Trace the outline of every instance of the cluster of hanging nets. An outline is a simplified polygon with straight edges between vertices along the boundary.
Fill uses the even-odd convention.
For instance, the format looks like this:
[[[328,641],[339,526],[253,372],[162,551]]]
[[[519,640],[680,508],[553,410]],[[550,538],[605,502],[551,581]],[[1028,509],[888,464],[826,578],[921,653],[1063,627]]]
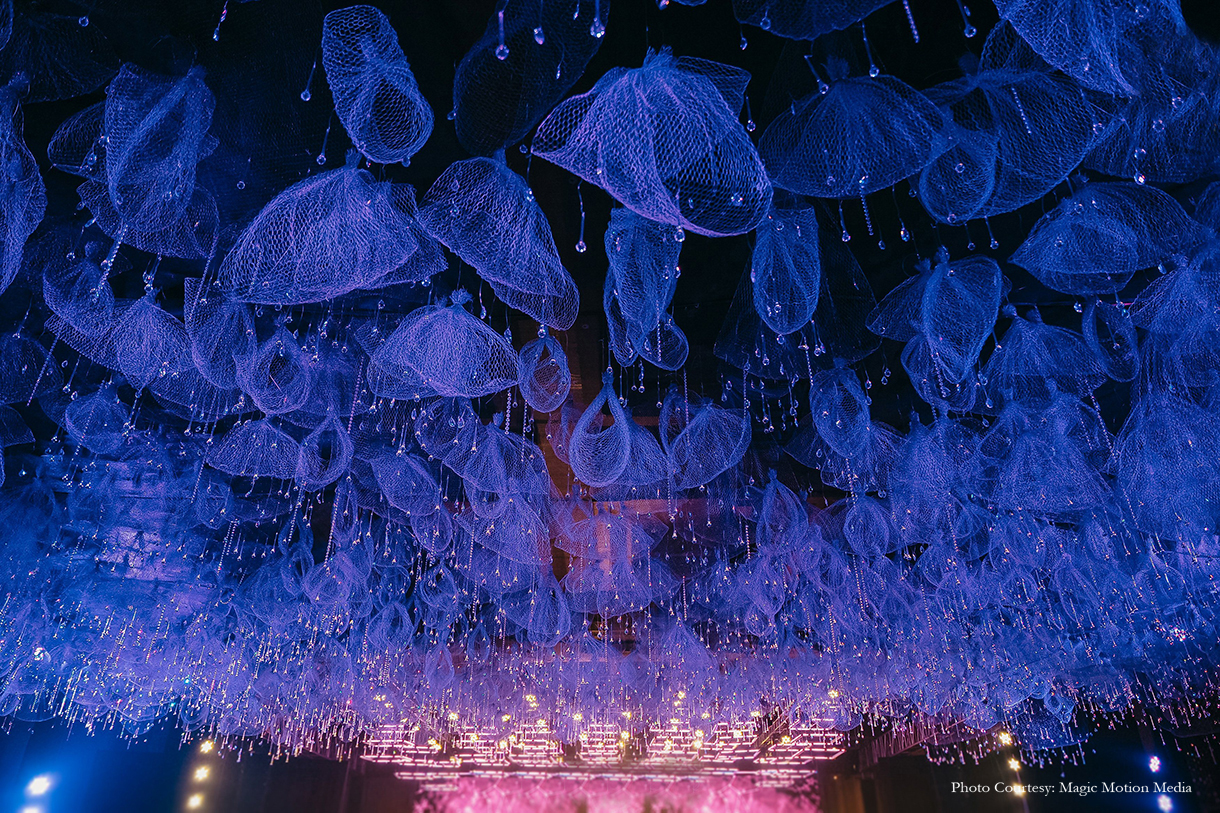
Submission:
[[[891,55],[849,32],[885,14],[918,55],[918,3],[734,1],[739,21],[811,52],[758,89],[743,68],[656,48],[592,77],[616,31],[608,0],[501,1],[455,68],[428,62],[426,13],[353,6],[310,18],[286,0],[245,2],[144,54],[120,30],[128,18],[105,3],[78,19],[18,8],[0,39],[0,584],[0,716],[111,721],[136,736],[170,714],[188,728],[302,749],[443,710],[490,729],[541,717],[572,742],[586,725],[683,719],[709,728],[771,708],[798,708],[845,731],[872,717],[931,717],[982,732],[1003,724],[1038,748],[1080,742],[1088,714],[1123,714],[1138,702],[1203,715],[1220,665],[1220,54],[1190,31],[1172,0],[1133,7],[1107,0],[996,1],[1001,22],[977,40],[967,18],[960,71],[920,88],[879,68]],[[707,269],[733,264],[728,285]]]

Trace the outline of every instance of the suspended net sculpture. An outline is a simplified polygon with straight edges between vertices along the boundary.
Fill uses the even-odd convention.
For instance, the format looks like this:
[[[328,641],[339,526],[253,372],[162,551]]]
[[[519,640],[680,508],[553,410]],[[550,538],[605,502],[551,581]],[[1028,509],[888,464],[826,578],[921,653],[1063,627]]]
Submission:
[[[500,423],[501,418],[497,416],[491,425],[478,424],[470,450],[445,459],[446,466],[460,475],[465,482],[472,510],[481,517],[492,518],[500,516],[513,500],[519,498],[546,513],[546,498],[551,494],[551,483],[542,451],[533,443],[501,428]]]
[[[127,422],[127,413],[114,392],[100,391],[70,404],[65,411],[64,418],[65,427],[73,441],[82,445],[98,455],[111,455],[118,451],[125,441],[125,426]]]
[[[610,484],[593,490],[596,497],[600,500],[660,498],[667,495],[668,479],[668,460],[656,437],[633,419],[629,411],[624,410],[627,419],[626,424],[629,436],[629,453],[626,465],[617,478]]]
[[[48,263],[43,272],[43,298],[49,308],[75,330],[88,334],[102,331],[113,322],[115,298],[105,273],[97,263],[87,259],[69,260],[63,255]]]
[[[1060,394],[1082,396],[1092,391],[1104,378],[1100,362],[1090,353],[1083,339],[1079,334],[1043,323],[1038,310],[1031,310],[1028,316],[1014,318],[981,371],[989,391],[1000,403],[1017,403],[1034,407],[1048,404]]]
[[[580,78],[603,40],[610,0],[577,0],[575,6],[555,0],[545,0],[535,3],[499,3],[481,39],[472,46],[459,63],[454,80],[454,122],[458,139],[470,153],[488,155],[522,140],[565,95]]]
[[[300,446],[293,438],[266,419],[239,424],[222,438],[207,458],[207,464],[218,470],[235,476],[291,479],[295,474],[300,450]]]
[[[792,381],[809,375],[813,367],[833,366],[836,360],[853,363],[866,357],[878,347],[880,341],[865,326],[869,314],[877,304],[872,288],[852,253],[841,239],[824,226],[818,230],[821,270],[817,305],[811,321],[791,334],[779,335],[762,318],[756,305],[754,286],[749,267],[743,274],[715,343],[714,352],[725,363],[763,379]]]
[[[259,409],[268,414],[280,414],[292,412],[305,406],[311,394],[311,365],[296,338],[282,326],[248,356],[237,360],[237,382]]]
[[[908,342],[901,359],[916,391],[929,403],[944,401],[962,409],[973,406],[976,394],[972,373],[993,330],[1006,284],[996,263],[987,257],[975,256],[952,262],[943,250],[932,263],[923,262],[918,275],[901,283],[877,305],[867,320],[869,330],[884,338]]]
[[[159,307],[148,297],[144,297],[127,309],[115,327],[114,349],[117,368],[137,391],[145,389],[158,379],[184,370],[189,358],[185,328],[182,322]]]
[[[579,309],[579,295],[574,281],[561,263],[547,221],[524,180],[500,161],[478,158],[452,164],[436,181],[425,198],[420,220],[426,230],[477,271],[506,304],[529,315],[542,324],[562,331],[572,327]]]
[[[623,474],[630,459],[631,435],[626,425],[629,421],[614,391],[612,374],[603,374],[603,386],[598,395],[583,412],[573,428],[568,444],[569,462],[576,477],[592,486],[606,486],[614,482]],[[603,427],[602,408],[608,408],[612,424]]]
[[[437,394],[449,397],[475,397],[501,391],[515,384],[517,372],[516,354],[507,340],[465,310],[457,302],[449,306],[430,305],[412,311],[387,338],[371,357],[370,363],[384,372],[400,393],[405,388],[420,395]]]
[[[604,288],[603,306],[611,336],[611,348],[620,364],[630,364],[639,356],[664,369],[677,370],[685,363],[689,349],[686,337],[668,311],[675,292],[680,271],[678,264],[681,242],[670,229],[642,218],[625,208],[614,210],[604,238],[609,266]]]
[[[541,330],[539,337],[526,344],[518,354],[518,383],[523,397],[529,405],[540,412],[550,413],[558,409],[567,399],[571,388],[572,378],[566,354],[559,341]]]
[[[905,439],[890,426],[871,419],[868,399],[853,371],[841,367],[816,374],[811,382],[810,401],[812,412],[811,420],[792,438],[784,450],[793,458],[818,471],[824,483],[854,494],[887,491],[890,473]]]
[[[221,264],[217,280],[227,295],[239,301],[276,305],[305,303],[328,299],[358,290],[426,280],[447,267],[441,250],[416,222],[414,196],[409,186],[377,181],[366,171],[352,166],[319,174],[288,188],[269,203],[247,227]]]
[[[511,621],[527,631],[529,639],[544,646],[553,646],[566,637],[571,630],[572,618],[568,603],[554,577],[547,574],[530,590],[505,596],[502,606]]]
[[[1195,224],[1173,198],[1159,190],[1135,183],[1099,183],[1087,185],[1078,193],[1060,202],[1058,206],[1035,224],[1025,241],[1011,258],[1011,262],[1030,271],[1048,288],[1078,295],[1114,293],[1123,289],[1138,270],[1160,265],[1174,255],[1185,253],[1198,239]]]
[[[15,88],[11,84],[0,91],[0,161],[3,165],[3,177],[6,194],[0,214],[0,232],[3,236],[3,253],[0,259],[0,294],[6,290],[20,270],[27,240],[42,221],[46,206],[46,190],[36,162],[23,140],[23,116]]]
[[[760,140],[759,151],[775,186],[797,194],[842,199],[864,196],[889,187],[919,172],[949,147],[946,117],[928,98],[893,76],[847,78],[845,64],[831,64],[831,82],[826,93],[816,92],[800,100],[773,120]]]
[[[817,306],[821,283],[821,252],[819,246],[817,216],[814,210],[789,201],[782,205],[778,194],[767,218],[758,228],[750,269],[755,308],[759,316],[775,334],[784,335],[796,331],[811,321]]]
[[[70,99],[90,93],[106,85],[120,69],[120,63],[104,34],[98,26],[81,25],[81,16],[24,10],[13,16],[11,34],[6,45],[0,51],[0,76],[10,80],[19,76],[28,84],[25,102],[35,102]]]
[[[771,196],[771,185],[759,156],[738,118],[749,76],[745,71],[705,60],[673,56],[666,51],[649,54],[641,69],[616,68],[606,73],[589,92],[562,102],[539,126],[532,147],[533,153],[606,190],[626,207],[648,220],[711,236],[741,234],[751,230],[764,218]]]
[[[951,118],[952,145],[921,171],[918,186],[920,202],[939,221],[952,224],[1007,213],[1038,200],[1064,181],[1081,163],[1095,142],[1101,115],[1079,86],[1045,69],[1036,58],[1024,58],[1010,28],[997,27],[988,41],[979,71],[962,79],[930,88],[925,95]]]
[[[1134,380],[1140,372],[1140,360],[1138,340],[1134,322],[1128,309],[1124,305],[1093,300],[1086,306],[1082,321],[1082,332],[1086,342],[1106,374],[1116,381],[1125,382]]]
[[[415,78],[398,42],[397,34],[383,13],[371,6],[357,5],[333,11],[325,17],[322,40],[322,61],[335,103],[335,111],[358,150],[370,161],[376,163],[407,163],[428,139],[433,127],[432,110],[420,92]]]
[[[1200,42],[1191,34],[1176,30],[1149,32],[1134,44],[1128,63],[1145,65],[1136,95],[1115,105],[1115,115],[1101,134],[1085,163],[1086,167],[1103,173],[1137,182],[1183,183],[1203,175],[1214,174],[1216,169],[1215,151],[1220,138],[1214,126],[1217,107],[1217,83],[1215,67],[1220,61],[1220,53],[1213,45]]]
[[[294,478],[303,488],[313,491],[318,491],[334,483],[347,473],[352,461],[354,445],[349,433],[342,422],[335,415],[330,415],[315,427],[302,439]]]
[[[9,407],[0,407],[0,448],[34,442],[34,434],[16,410]]]
[[[710,482],[717,476],[737,464],[745,454],[751,438],[751,424],[749,414],[745,409],[728,409],[701,399],[688,399],[674,388],[667,393],[659,419],[661,442],[669,460],[670,474],[676,489],[691,488]]]
[[[84,111],[61,125],[47,153],[55,166],[87,179],[77,190],[99,226],[115,241],[110,253],[102,262],[107,269],[113,264],[120,244],[128,244],[151,253],[190,258],[209,258],[216,247],[218,225],[215,202],[210,193],[196,185],[196,165],[215,148],[215,139],[207,134],[216,102],[204,79],[204,71],[197,66],[182,76],[164,76],[129,64],[123,66],[107,88],[105,102]]]

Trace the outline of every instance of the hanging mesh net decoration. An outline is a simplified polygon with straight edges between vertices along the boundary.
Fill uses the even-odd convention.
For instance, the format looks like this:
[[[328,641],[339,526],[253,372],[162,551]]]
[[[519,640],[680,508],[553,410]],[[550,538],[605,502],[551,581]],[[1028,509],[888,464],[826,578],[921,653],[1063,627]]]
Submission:
[[[572,327],[579,309],[579,295],[574,281],[560,262],[547,220],[524,181],[501,161],[477,158],[453,164],[439,177],[426,196],[419,220],[430,233],[471,266],[488,282],[501,300],[549,327],[564,331]]]
[[[1090,184],[1060,204],[1037,223],[1011,259],[1013,263],[1030,271],[1048,288],[1078,295],[1114,293],[1123,289],[1138,270],[1158,266],[1174,255],[1185,253],[1198,239],[1196,227],[1177,201],[1160,190],[1131,182]]]
[[[792,333],[810,322],[817,306],[821,283],[821,254],[819,246],[817,217],[815,210],[797,205],[779,205],[780,197],[776,195],[776,204],[758,229],[750,270],[755,307],[759,315],[771,330],[780,335]]]
[[[0,89],[0,160],[3,166],[5,193],[3,206],[0,210],[0,232],[3,236],[3,252],[0,256],[0,294],[6,290],[21,268],[26,242],[42,220],[46,206],[46,190],[35,159],[23,140],[23,115],[15,94],[11,88]]]
[[[826,93],[816,92],[792,104],[790,108],[775,118],[764,133],[758,149],[776,186],[798,194],[827,198],[861,197],[889,187],[923,169],[949,146],[946,117],[928,98],[893,76],[851,77],[834,75]],[[846,67],[832,64],[832,74]]]
[[[247,227],[220,266],[219,281],[224,292],[240,301],[275,305],[304,303],[333,298],[357,290],[425,280],[447,267],[440,250],[415,220],[415,205],[411,189],[403,185],[375,181],[367,171],[351,167],[318,174],[287,189],[270,202]]]
[[[607,373],[603,378],[603,386],[600,392],[581,415],[574,427],[568,446],[569,459],[574,475],[591,486],[603,486],[611,484],[622,475],[630,459],[631,435],[627,428],[628,418],[624,412],[612,385],[613,381],[611,374]],[[602,408],[608,408],[612,424],[603,427]]]
[[[29,86],[25,96],[26,102],[35,102],[70,99],[90,93],[104,86],[119,71],[120,63],[105,35],[99,27],[81,26],[79,16],[23,10],[13,16],[11,34],[6,45],[0,48],[0,75],[9,78],[21,77]]]
[[[639,356],[664,369],[677,370],[685,363],[689,349],[687,338],[668,311],[675,292],[680,271],[678,264],[681,243],[671,229],[644,219],[624,208],[614,210],[604,238],[609,266],[604,287],[603,307],[610,331],[611,348],[620,364],[630,364]]]
[[[70,16],[0,0],[0,191],[4,247],[0,260],[0,618],[0,714],[10,723],[67,719],[139,740],[165,724],[232,750],[261,739],[278,754],[361,752],[420,779],[447,775],[473,807],[572,807],[541,773],[599,774],[584,795],[636,791],[623,777],[743,773],[743,753],[776,784],[810,776],[810,760],[856,746],[842,734],[870,722],[908,732],[914,719],[934,759],[988,755],[1001,725],[1023,751],[1080,746],[1101,725],[1143,716],[1197,725],[1220,670],[1214,646],[1220,562],[1220,212],[1217,47],[1198,38],[1175,4],[1004,0],[989,32],[980,13],[926,22],[919,3],[735,1],[735,20],[696,0],[663,11],[604,0],[508,0],[473,22],[443,4],[394,12],[260,0],[194,12],[91,0]],[[809,811],[804,792],[748,797],[741,782],[693,784],[706,809]],[[636,52],[636,67],[610,67],[611,51],[664,19],[689,55]],[[791,39],[775,62],[757,58],[754,26]],[[629,797],[677,810],[701,806],[674,788]],[[434,128],[429,102],[451,98],[453,124]]]
[[[488,155],[522,140],[580,79],[603,39],[610,8],[610,0],[577,0],[573,11],[571,3],[554,0],[543,0],[533,3],[500,3],[481,38],[469,50],[458,65],[454,81],[454,123],[459,141],[472,153]]]
[[[989,37],[979,71],[965,78],[930,88],[925,95],[951,118],[952,145],[921,171],[918,186],[920,201],[937,220],[950,224],[1007,213],[1040,199],[1061,183],[1077,168],[1094,144],[1101,114],[1077,85],[1046,70],[1037,57],[1022,52],[1023,46],[1010,29],[1000,26]]]
[[[566,354],[558,340],[546,333],[523,346],[518,356],[518,381],[523,397],[530,406],[541,412],[552,412],[558,409],[568,397],[572,382]]]
[[[517,368],[516,354],[507,340],[469,313],[459,303],[445,307],[433,305],[416,309],[405,318],[372,356],[370,363],[383,371],[394,384],[420,394],[437,394],[450,397],[475,397],[500,391],[516,384]]]
[[[190,258],[210,256],[215,247],[218,227],[215,203],[209,192],[195,185],[197,164],[215,149],[215,139],[207,133],[216,102],[204,79],[204,71],[197,66],[181,77],[156,74],[131,65],[124,65],[107,87],[105,103],[89,108],[64,123],[50,145],[49,156],[56,166],[87,178],[77,191],[99,225],[116,243],[105,263],[112,264],[118,244],[128,244],[152,253]]]
[[[1044,324],[1038,311],[1034,310],[1026,317],[1015,317],[982,370],[989,390],[1002,404],[1010,402],[1032,406],[1046,405],[1060,393],[1080,396],[1093,390],[1104,378],[1100,362],[1093,356],[1080,335],[1066,329]]]
[[[383,13],[371,6],[357,5],[331,12],[325,17],[322,40],[322,61],[335,103],[335,110],[355,145],[366,158],[375,163],[407,163],[430,136],[433,125],[432,110],[420,92],[415,78],[398,42],[397,34]]]
[[[754,228],[766,214],[772,187],[758,154],[738,119],[749,77],[746,71],[706,60],[675,56],[665,51],[648,55],[642,68],[609,70],[587,93],[564,101],[539,125],[533,144],[533,153],[606,190],[626,207],[649,220],[711,236],[742,234]]]
[[[905,351],[901,359],[918,391],[935,391],[944,399],[971,373],[994,327],[1005,285],[998,265],[988,257],[977,256],[951,261],[946,252],[940,252],[933,263],[924,261],[917,276],[902,282],[881,301],[869,316],[868,328],[879,336],[908,343],[909,353]]]
[[[674,388],[667,393],[660,416],[661,441],[669,460],[671,478],[677,488],[690,488],[705,484],[738,463],[745,454],[751,437],[751,425],[748,412],[741,409],[728,409],[702,399],[689,399]]]
[[[1117,95],[1137,95],[1140,78],[1136,69],[1140,61],[1132,58],[1138,51],[1137,44],[1141,29],[1164,32],[1172,30],[1180,20],[1180,12],[1173,3],[1159,2],[1131,6],[1111,0],[1090,0],[1086,2],[1064,0],[1042,3],[1031,0],[1001,0],[995,4],[1000,14],[1043,59],[1087,88]]]

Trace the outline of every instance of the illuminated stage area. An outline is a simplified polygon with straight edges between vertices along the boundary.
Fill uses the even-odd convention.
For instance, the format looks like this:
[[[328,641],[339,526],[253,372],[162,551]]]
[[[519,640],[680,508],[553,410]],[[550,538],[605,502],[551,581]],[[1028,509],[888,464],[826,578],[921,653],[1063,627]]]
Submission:
[[[1220,676],[1220,7],[1215,0],[276,0],[0,0],[0,813],[325,813],[789,811],[793,813],[1213,813]]]
[[[400,778],[431,784],[448,784],[458,777],[603,780],[608,781],[698,781],[715,777],[747,776],[761,784],[780,787],[796,784],[816,771],[818,762],[842,755],[842,735],[830,729],[792,726],[777,716],[770,720],[762,717],[736,727],[723,723],[699,727],[674,719],[666,727],[633,729],[615,725],[583,725],[570,743],[565,741],[543,720],[517,728],[479,730],[442,726],[432,733],[419,726],[385,728],[368,742],[362,757],[372,762],[392,764]]]

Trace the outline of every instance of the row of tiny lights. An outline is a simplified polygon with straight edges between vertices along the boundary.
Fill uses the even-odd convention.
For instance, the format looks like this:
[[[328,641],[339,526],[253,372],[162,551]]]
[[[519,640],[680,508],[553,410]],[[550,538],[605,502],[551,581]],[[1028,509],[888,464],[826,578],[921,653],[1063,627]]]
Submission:
[[[195,767],[192,774],[192,780],[195,784],[204,782],[210,777],[211,767],[202,760]],[[197,791],[192,793],[187,797],[185,805],[188,810],[202,810],[206,798],[202,792]],[[199,753],[205,757],[213,753],[215,749],[215,742],[209,739],[201,742],[198,748]]]

